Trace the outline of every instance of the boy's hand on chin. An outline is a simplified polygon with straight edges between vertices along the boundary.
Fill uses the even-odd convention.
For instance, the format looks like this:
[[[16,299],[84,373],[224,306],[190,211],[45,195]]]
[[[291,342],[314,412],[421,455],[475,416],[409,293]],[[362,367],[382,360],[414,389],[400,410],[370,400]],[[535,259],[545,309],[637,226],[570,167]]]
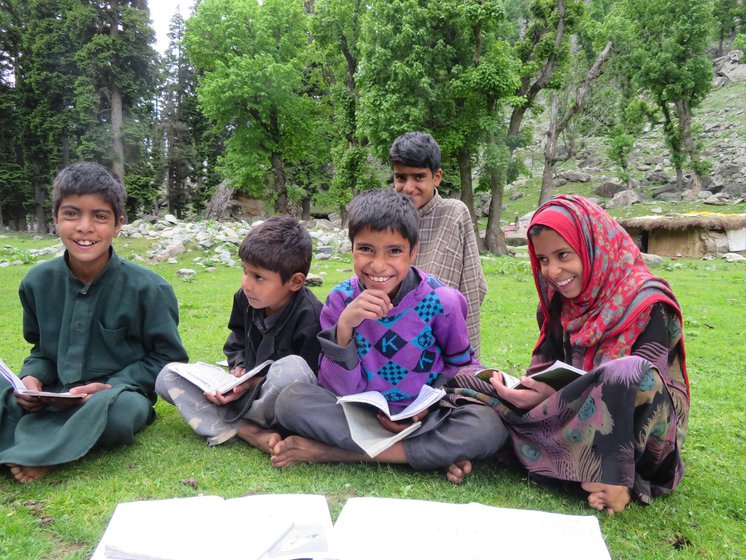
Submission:
[[[351,302],[340,315],[339,321],[347,323],[352,328],[357,327],[364,320],[376,320],[385,317],[393,307],[389,297],[385,292],[373,289],[366,289]]]

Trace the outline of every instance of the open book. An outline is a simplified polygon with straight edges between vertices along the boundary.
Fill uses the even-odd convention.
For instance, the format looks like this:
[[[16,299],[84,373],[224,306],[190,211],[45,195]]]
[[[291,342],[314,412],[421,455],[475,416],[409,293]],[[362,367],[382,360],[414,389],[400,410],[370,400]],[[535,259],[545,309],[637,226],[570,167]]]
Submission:
[[[13,387],[16,394],[21,394],[29,396],[48,397],[61,398],[80,399],[85,397],[86,393],[73,394],[66,392],[61,393],[44,391],[37,391],[28,389],[17,375],[9,369],[7,365],[0,359],[0,375],[8,381]]]
[[[528,510],[506,509],[475,503],[460,504],[430,501],[369,497],[357,497],[348,499],[333,527],[325,496],[319,495],[267,494],[232,499],[210,496],[124,503],[118,505],[91,560],[198,560],[213,559],[286,560],[302,558],[336,560],[378,560],[382,558],[429,559],[545,558],[577,560],[611,560],[596,517],[592,515],[567,515]],[[406,528],[406,537],[396,538],[382,534],[392,527]]]
[[[335,546],[341,559],[376,560],[383,558],[426,559],[502,559],[507,558],[526,559],[611,560],[602,536],[597,518],[591,515],[583,516],[557,514],[536,511],[499,508],[476,503],[458,504],[429,501],[366,497],[348,499],[335,524],[334,531]],[[383,524],[387,527],[406,527],[406,538],[397,539],[394,547],[391,539],[385,538],[370,529]]]
[[[330,558],[332,523],[326,500],[322,495],[269,494],[248,496],[226,500],[218,496],[208,496],[122,503],[118,505],[91,560],[117,559],[122,560],[196,560],[215,559],[288,560],[298,558]]]
[[[266,369],[272,364],[273,360],[266,360],[240,376],[235,376],[220,367],[202,362],[192,363],[194,364],[174,362],[169,364],[170,369],[198,387],[204,392],[213,394],[218,393],[223,394],[227,393],[237,386],[258,374],[262,373]]]
[[[421,426],[421,422],[414,422],[400,432],[394,433],[383,427],[376,417],[376,410],[381,410],[391,421],[398,421],[410,418],[427,409],[445,396],[445,391],[428,386],[423,385],[417,398],[401,412],[394,414],[390,413],[388,402],[382,394],[375,391],[371,391],[338,397],[337,401],[343,408],[352,439],[363,449],[368,456],[374,457],[414,432]]]
[[[585,371],[558,360],[548,367],[540,371],[529,375],[533,379],[546,383],[556,390],[560,389],[586,373]],[[492,375],[497,372],[502,373],[505,384],[508,388],[523,389],[527,389],[520,382],[518,378],[504,372],[494,369],[484,369],[477,372],[475,376],[480,379],[488,382]]]

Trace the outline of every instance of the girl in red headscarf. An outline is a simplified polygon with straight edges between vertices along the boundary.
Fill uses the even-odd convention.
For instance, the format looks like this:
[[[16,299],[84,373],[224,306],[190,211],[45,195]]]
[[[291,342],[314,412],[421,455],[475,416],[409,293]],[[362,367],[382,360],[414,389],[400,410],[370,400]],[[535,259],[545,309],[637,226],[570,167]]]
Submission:
[[[579,196],[557,196],[542,206],[532,217],[528,232],[530,258],[539,298],[538,320],[541,332],[527,374],[538,372],[559,359],[589,372],[558,391],[545,384],[525,376],[520,383],[529,390],[506,388],[500,374],[493,375],[489,386],[473,377],[454,393],[478,398],[494,406],[510,430],[517,459],[532,473],[551,478],[581,483],[591,507],[613,513],[624,509],[632,498],[647,504],[653,496],[671,493],[681,480],[683,465],[680,450],[687,428],[689,396],[680,306],[666,281],[651,274],[631,238],[599,205]]]

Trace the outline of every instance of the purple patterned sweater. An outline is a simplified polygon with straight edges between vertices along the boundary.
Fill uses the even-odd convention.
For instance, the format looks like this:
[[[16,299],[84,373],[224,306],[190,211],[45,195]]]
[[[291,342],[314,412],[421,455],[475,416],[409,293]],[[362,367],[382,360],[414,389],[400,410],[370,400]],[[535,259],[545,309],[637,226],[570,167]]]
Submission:
[[[467,305],[464,296],[458,291],[446,286],[437,279],[415,268],[421,280],[382,320],[364,320],[354,331],[352,344],[356,346],[358,359],[356,365],[346,364],[350,369],[331,359],[322,351],[318,379],[319,385],[338,395],[345,395],[375,390],[383,394],[388,401],[392,413],[400,411],[413,401],[424,384],[433,385],[440,376],[453,377],[459,368],[472,363],[473,351],[469,343],[466,324]],[[350,302],[361,293],[362,288],[356,275],[334,287],[329,294],[322,310],[320,320],[322,329],[328,329],[335,326],[341,313]]]

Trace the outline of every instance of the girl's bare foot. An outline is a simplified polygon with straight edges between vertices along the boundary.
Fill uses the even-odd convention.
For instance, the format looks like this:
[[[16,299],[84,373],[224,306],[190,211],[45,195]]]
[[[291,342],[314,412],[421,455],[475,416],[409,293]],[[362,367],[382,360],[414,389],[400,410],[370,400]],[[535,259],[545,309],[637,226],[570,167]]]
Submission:
[[[18,482],[22,484],[30,483],[43,477],[52,470],[53,466],[26,466],[10,464],[8,466],[10,469],[11,473]]]
[[[470,461],[466,459],[458,460],[448,467],[446,474],[446,478],[451,482],[457,484],[461,484],[472,470],[472,465]]]
[[[265,429],[251,422],[245,422],[238,430],[237,435],[251,446],[260,450],[267,454],[271,454],[274,446],[282,440],[280,434],[272,430]]]
[[[624,510],[631,499],[630,489],[627,487],[600,483],[584,482],[580,485],[585,491],[589,492],[588,503],[590,507],[599,511],[605,511],[610,515]]]

